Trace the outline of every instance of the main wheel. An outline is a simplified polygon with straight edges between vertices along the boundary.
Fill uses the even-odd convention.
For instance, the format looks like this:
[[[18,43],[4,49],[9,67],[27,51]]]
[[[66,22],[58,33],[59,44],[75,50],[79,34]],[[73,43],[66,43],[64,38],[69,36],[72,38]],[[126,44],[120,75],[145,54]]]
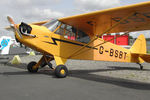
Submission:
[[[67,76],[68,74],[68,70],[66,66],[64,65],[58,65],[55,69],[55,73],[56,77],[61,78],[63,78]]]
[[[33,61],[31,62],[27,65],[28,72],[35,73],[38,71],[38,68],[34,69],[36,68],[33,68],[37,63]]]

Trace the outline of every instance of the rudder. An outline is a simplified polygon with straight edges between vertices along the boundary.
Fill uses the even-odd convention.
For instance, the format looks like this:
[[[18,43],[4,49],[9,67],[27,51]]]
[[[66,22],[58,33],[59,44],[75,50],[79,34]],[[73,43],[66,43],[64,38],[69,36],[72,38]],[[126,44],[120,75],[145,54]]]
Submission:
[[[137,62],[138,63],[142,63],[146,60],[142,58],[145,58],[140,56],[142,55],[146,55],[147,48],[146,47],[146,40],[143,34],[141,34],[136,40],[130,49],[131,53],[131,54],[134,59],[131,59]]]
[[[136,40],[130,49],[131,51],[131,53],[144,54],[146,54],[147,49],[146,46],[146,40],[143,34],[141,34]]]

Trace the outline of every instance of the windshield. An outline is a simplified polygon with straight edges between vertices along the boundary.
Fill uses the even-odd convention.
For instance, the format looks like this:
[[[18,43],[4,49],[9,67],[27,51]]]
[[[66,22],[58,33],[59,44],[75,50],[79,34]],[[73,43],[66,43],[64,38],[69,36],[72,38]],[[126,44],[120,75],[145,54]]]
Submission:
[[[55,20],[52,20],[44,24],[44,26],[48,28],[49,30],[53,32],[60,24],[60,23],[57,19],[53,19]]]

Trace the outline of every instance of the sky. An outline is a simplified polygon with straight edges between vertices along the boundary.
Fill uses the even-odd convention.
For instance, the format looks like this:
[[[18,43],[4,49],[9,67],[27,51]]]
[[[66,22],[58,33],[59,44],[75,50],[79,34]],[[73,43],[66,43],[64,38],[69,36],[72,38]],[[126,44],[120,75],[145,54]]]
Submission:
[[[0,36],[5,35],[9,36],[13,36],[14,35],[10,32],[3,29],[4,27],[9,25],[9,24],[6,17],[9,16],[11,16],[15,21],[15,23],[19,23],[23,21],[24,22],[28,23],[42,21],[50,19],[55,18],[65,17],[75,15],[89,12],[99,10],[117,7],[120,6],[128,5],[143,2],[148,1],[150,0],[1,0],[0,7]],[[146,37],[149,37],[150,39],[150,31],[144,31],[140,32],[136,32],[131,34],[132,36],[137,37],[138,35],[139,34],[144,33]]]

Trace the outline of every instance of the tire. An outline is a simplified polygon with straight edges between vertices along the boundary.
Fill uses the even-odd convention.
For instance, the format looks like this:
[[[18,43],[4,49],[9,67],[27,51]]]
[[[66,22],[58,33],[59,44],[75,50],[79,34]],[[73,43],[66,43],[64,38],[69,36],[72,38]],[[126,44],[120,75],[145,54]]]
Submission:
[[[68,70],[66,66],[64,65],[58,65],[55,69],[55,73],[56,77],[61,78],[65,78],[68,74]]]
[[[33,66],[37,64],[37,63],[33,61],[31,62],[27,65],[28,72],[32,73],[36,73],[38,70],[38,68],[34,69],[33,70]]]

